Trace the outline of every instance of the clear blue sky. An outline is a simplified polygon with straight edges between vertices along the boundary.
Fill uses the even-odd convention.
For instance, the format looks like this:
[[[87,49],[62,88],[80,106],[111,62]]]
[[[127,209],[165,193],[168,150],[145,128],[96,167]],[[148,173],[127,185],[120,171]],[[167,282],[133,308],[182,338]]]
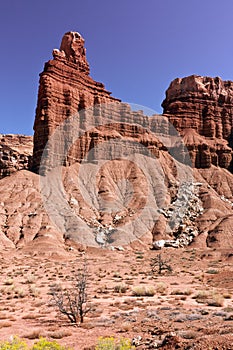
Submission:
[[[37,95],[39,76],[45,62],[52,58],[52,48],[59,48],[61,38],[66,31],[79,31],[86,40],[87,57],[91,67],[91,75],[95,80],[103,82],[108,90],[112,91],[113,95],[127,102],[137,103],[161,112],[161,104],[167,87],[174,78],[195,74],[221,77],[227,80],[233,80],[233,0],[227,0],[40,0],[1,0],[0,5],[0,24],[1,42],[0,65],[0,103],[1,122],[0,133],[15,133],[32,134]]]

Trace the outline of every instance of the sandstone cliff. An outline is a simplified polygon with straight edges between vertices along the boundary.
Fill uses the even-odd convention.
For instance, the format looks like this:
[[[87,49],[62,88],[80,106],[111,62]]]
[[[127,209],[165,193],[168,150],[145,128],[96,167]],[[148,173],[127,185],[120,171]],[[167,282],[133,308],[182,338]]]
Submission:
[[[197,76],[194,75],[189,77],[175,79],[170,85],[166,93],[166,97],[162,104],[165,114],[178,131],[180,131],[189,150],[194,167],[201,168],[209,168],[211,164],[225,168],[230,169],[232,165],[233,115],[233,82],[229,81],[223,81],[218,77],[214,78]]]
[[[89,76],[89,66],[86,59],[86,52],[84,46],[84,40],[79,33],[72,32],[68,32],[63,37],[60,50],[56,49],[53,52],[54,59],[49,61],[45,65],[44,70],[40,75],[40,79],[36,112],[34,127],[34,138],[33,161],[32,169],[38,173],[43,150],[50,136],[54,131],[66,118],[75,114],[79,111],[94,105],[118,100],[110,96],[112,94],[106,90],[103,84],[95,81]]]

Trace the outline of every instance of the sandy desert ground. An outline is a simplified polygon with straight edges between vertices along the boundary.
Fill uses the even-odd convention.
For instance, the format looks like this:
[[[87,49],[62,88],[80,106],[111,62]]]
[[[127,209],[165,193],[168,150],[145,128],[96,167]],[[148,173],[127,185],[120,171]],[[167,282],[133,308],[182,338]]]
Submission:
[[[232,252],[228,250],[198,249],[193,248],[179,249],[167,248],[161,251],[150,250],[146,245],[135,246],[121,251],[89,248],[85,251],[72,250],[58,255],[27,253],[22,250],[14,251],[10,250],[1,253],[0,336],[0,340],[8,340],[13,334],[25,338],[29,344],[42,336],[74,349],[94,349],[99,336],[107,336],[122,337],[132,339],[137,349],[233,349],[233,304],[232,293],[233,289]],[[60,314],[51,302],[50,288],[58,284],[68,288],[79,267],[83,266],[84,255],[87,259],[89,275],[88,294],[91,311],[85,316],[83,324],[72,325],[65,316]],[[172,272],[164,270],[161,275],[151,270],[151,261],[160,254],[162,259],[168,261],[172,268]],[[141,295],[146,288],[149,296]],[[139,293],[133,296],[133,291]]]

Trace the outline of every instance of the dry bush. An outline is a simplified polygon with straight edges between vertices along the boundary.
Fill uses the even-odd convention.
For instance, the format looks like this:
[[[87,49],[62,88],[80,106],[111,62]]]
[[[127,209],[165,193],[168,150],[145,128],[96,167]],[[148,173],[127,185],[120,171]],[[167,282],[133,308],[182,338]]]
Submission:
[[[122,323],[121,327],[121,331],[124,332],[128,332],[133,329],[132,323],[131,323],[127,321],[126,321]]]
[[[5,328],[13,326],[12,325],[12,323],[8,321],[1,321],[0,324],[0,328]]]
[[[125,283],[120,283],[116,285],[115,284],[114,290],[115,292],[120,293],[124,293],[126,292],[128,287],[127,286]]]
[[[27,314],[23,316],[22,319],[27,319],[30,320],[37,319],[41,316],[38,314]]]
[[[150,262],[152,274],[153,273],[163,274],[161,273],[164,271],[172,272],[172,268],[168,263],[168,261],[162,258],[162,254],[157,254],[159,255],[151,259],[151,264]]]
[[[29,333],[23,336],[24,338],[32,340],[37,339],[39,339],[42,335],[43,337],[43,331],[40,329],[35,329],[33,330]]]
[[[159,282],[156,286],[156,291],[159,293],[164,294],[167,289],[167,285],[165,283],[161,282]]]
[[[218,270],[214,269],[209,269],[205,272],[209,274],[217,274],[220,272]]]
[[[85,258],[82,268],[79,269],[77,273],[74,271],[74,279],[72,288],[60,288],[62,287],[57,288],[56,286],[50,288],[50,293],[52,296],[52,301],[55,307],[57,307],[60,313],[61,313],[67,317],[71,323],[77,323],[79,320],[82,324],[84,321],[84,316],[90,311],[90,307],[88,307],[87,302],[87,291],[89,274],[87,268],[87,262]]]
[[[33,297],[38,297],[40,295],[40,291],[36,286],[30,285],[29,290],[30,295]]]
[[[181,295],[188,296],[192,294],[194,292],[190,289],[184,290],[176,289],[172,291],[171,294],[172,295]]]
[[[27,292],[22,288],[16,288],[15,291],[15,296],[16,294],[18,298],[24,298],[27,294]]]
[[[58,330],[54,331],[52,333],[48,334],[50,338],[55,339],[61,339],[65,337],[73,335],[72,334],[72,332],[64,330]]]
[[[231,299],[232,295],[230,293],[226,292],[224,292],[223,295],[224,298],[227,299]]]
[[[14,280],[11,278],[7,278],[3,283],[8,286],[13,285],[14,284]]]
[[[192,298],[195,298],[197,302],[202,303],[204,303],[210,306],[214,306],[219,307],[223,306],[224,302],[224,298],[223,295],[220,294],[215,292],[216,291],[200,291]]]
[[[122,278],[121,273],[117,271],[116,271],[113,273],[113,277],[116,278]]]
[[[135,296],[154,296],[155,294],[155,290],[153,286],[147,285],[149,286],[136,286],[132,287],[132,294]]]
[[[211,297],[209,298],[211,299],[207,299],[207,305],[211,306],[222,307],[224,303],[224,299],[223,295],[222,295],[218,293],[212,293]]]
[[[198,301],[202,302],[206,302],[204,301],[207,300],[210,294],[208,291],[204,291],[203,290],[199,291],[192,297]]]
[[[36,276],[33,274],[28,274],[26,277],[25,283],[30,284],[34,283],[36,279]]]

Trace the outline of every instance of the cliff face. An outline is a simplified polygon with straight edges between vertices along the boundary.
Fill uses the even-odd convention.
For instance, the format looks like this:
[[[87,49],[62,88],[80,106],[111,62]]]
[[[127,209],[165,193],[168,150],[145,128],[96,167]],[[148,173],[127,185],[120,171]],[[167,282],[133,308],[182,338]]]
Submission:
[[[31,136],[17,135],[0,135],[0,178],[10,175],[19,170],[25,169],[29,169],[31,165],[32,157],[33,140]]]
[[[126,125],[127,121],[121,117],[125,114],[130,124],[136,119],[141,119],[139,124],[150,128],[157,116],[148,119],[141,113],[136,114],[130,111],[129,106],[120,103],[105,90],[103,84],[95,82],[89,75],[89,65],[86,59],[86,52],[84,46],[84,40],[79,33],[69,32],[63,36],[60,50],[55,49],[53,53],[54,59],[46,63],[44,70],[40,76],[40,81],[34,129],[34,142],[32,170],[38,173],[44,147],[56,128],[72,116],[78,116],[72,120],[77,124],[73,131],[72,140],[77,132],[83,133],[72,147],[63,163],[65,165],[70,165],[76,162],[80,162],[90,150],[94,146],[106,139],[113,138],[113,131],[105,130],[98,126],[106,124],[105,117],[106,113],[104,109],[109,103],[113,103],[111,113],[118,116],[114,131],[120,137],[133,137],[136,141],[147,138],[143,130],[134,132],[136,129]],[[233,83],[229,81],[223,81],[219,78],[193,76],[181,79],[175,79],[170,85],[166,93],[166,98],[163,102],[164,114],[180,133],[189,152],[193,167],[200,168],[208,168],[212,165],[228,169],[232,169],[232,152],[233,136],[232,132],[233,118]],[[150,137],[141,144],[156,148],[157,141]],[[59,154],[64,154],[65,150],[60,146],[58,139],[53,152]],[[83,111],[91,107],[97,107],[91,117]]]
[[[222,167],[227,169],[231,168],[232,154],[233,126],[233,82],[229,81],[223,81],[218,77],[214,78],[197,76],[194,75],[186,78],[178,78],[173,81],[166,92],[166,97],[162,104],[164,110],[164,114],[181,134],[189,150],[192,161],[194,167],[201,168],[207,168],[213,165]]]
[[[92,106],[103,103],[115,102],[120,101],[110,96],[112,94],[106,90],[103,84],[95,81],[89,76],[89,65],[86,59],[86,51],[84,47],[84,40],[79,33],[73,32],[68,32],[63,37],[60,50],[55,49],[53,52],[53,59],[46,63],[43,71],[40,75],[38,98],[34,128],[34,138],[33,161],[32,170],[38,173],[43,150],[49,138],[57,127],[68,117],[74,115],[79,111]]]

